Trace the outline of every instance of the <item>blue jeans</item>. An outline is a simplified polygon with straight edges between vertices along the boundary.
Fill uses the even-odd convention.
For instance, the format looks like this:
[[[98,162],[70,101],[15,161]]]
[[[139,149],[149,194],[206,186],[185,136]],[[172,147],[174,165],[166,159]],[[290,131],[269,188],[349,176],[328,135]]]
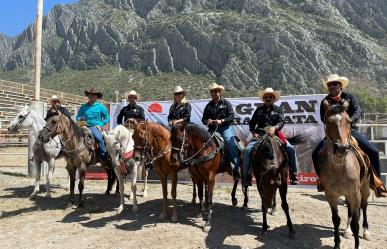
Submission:
[[[94,138],[99,147],[99,153],[101,157],[102,160],[107,160],[107,152],[104,140],[103,139],[101,132],[95,127],[88,127],[91,131]]]
[[[376,146],[368,141],[368,139],[356,130],[352,128],[351,132],[352,136],[357,140],[359,147],[363,150],[365,154],[367,154],[373,167],[380,178],[381,172],[381,170],[379,156],[379,152]],[[316,173],[319,175],[318,159],[318,154],[322,147],[323,147],[325,139],[321,141],[313,152],[312,157],[313,162]]]
[[[257,142],[256,140],[251,140],[245,149],[243,160],[243,176],[244,178],[249,177],[248,174],[250,165],[250,161],[253,150],[254,147]],[[286,140],[287,142],[286,151],[288,155],[289,159],[289,163],[290,171],[293,175],[297,173],[297,166],[298,162],[297,160],[295,148]]]
[[[223,138],[226,146],[227,146],[229,152],[231,164],[232,167],[234,172],[238,171],[239,169],[239,161],[238,148],[234,138],[234,133],[231,127],[229,126],[225,126],[227,127],[222,127],[218,128],[217,132],[219,132]]]

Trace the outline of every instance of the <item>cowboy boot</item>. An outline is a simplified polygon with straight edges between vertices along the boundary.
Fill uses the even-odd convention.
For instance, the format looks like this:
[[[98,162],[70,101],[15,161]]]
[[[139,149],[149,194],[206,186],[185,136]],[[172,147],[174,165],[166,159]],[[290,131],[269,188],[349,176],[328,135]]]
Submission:
[[[318,178],[317,183],[317,188],[318,192],[323,192],[324,190],[324,188],[322,184]]]
[[[299,183],[298,179],[297,178],[297,173],[291,172],[290,175],[290,181],[291,185],[298,185]]]
[[[378,198],[383,197],[387,197],[387,193],[385,189],[382,187],[376,187],[375,191],[373,192],[375,192],[375,196]]]

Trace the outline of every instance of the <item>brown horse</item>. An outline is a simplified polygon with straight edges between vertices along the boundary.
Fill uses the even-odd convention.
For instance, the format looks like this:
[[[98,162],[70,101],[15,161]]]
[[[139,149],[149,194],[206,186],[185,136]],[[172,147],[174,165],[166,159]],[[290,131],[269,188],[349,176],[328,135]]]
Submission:
[[[195,189],[195,185],[197,185],[200,204],[200,209],[206,220],[206,222],[203,230],[208,233],[211,229],[212,200],[215,183],[215,177],[217,173],[228,172],[231,176],[232,172],[230,162],[225,162],[226,167],[222,169],[219,168],[222,161],[223,151],[216,145],[212,135],[209,132],[197,125],[192,123],[187,124],[183,123],[178,123],[173,128],[171,138],[173,151],[171,157],[171,163],[181,168],[188,167],[191,174]],[[235,191],[238,181],[235,181],[232,197],[233,205],[236,205]],[[205,189],[205,202],[203,202],[203,186]]]
[[[138,162],[142,160],[144,161],[144,165],[151,164],[153,165],[161,181],[163,193],[163,207],[159,219],[163,220],[167,218],[168,201],[167,178],[171,176],[172,185],[171,196],[172,194],[173,205],[172,222],[177,222],[178,218],[177,211],[176,193],[177,181],[177,175],[178,167],[170,164],[170,155],[171,151],[170,132],[160,124],[146,121],[144,122],[138,122],[135,120],[131,119],[129,123],[134,131],[133,135],[134,147],[133,159]]]
[[[70,177],[70,200],[71,204],[75,204],[74,197],[74,192],[76,172],[78,168],[79,174],[79,185],[78,183],[79,196],[78,207],[82,207],[84,203],[83,194],[85,175],[87,166],[95,164],[98,162],[98,157],[95,152],[89,149],[85,142],[84,134],[82,130],[75,122],[65,115],[57,115],[50,118],[47,122],[42,131],[39,132],[38,138],[41,142],[46,143],[52,138],[58,135],[63,146],[63,153],[67,164],[66,168]]]
[[[351,136],[350,119],[346,111],[348,104],[346,101],[343,105],[335,105],[331,106],[326,100],[322,103],[325,113],[324,122],[326,126],[325,130],[326,136],[325,143],[319,154],[320,180],[325,190],[325,196],[331,208],[332,214],[332,219],[334,226],[335,244],[334,248],[340,248],[340,237],[339,232],[340,218],[338,214],[337,201],[340,196],[345,196],[348,209],[348,222],[353,233],[355,241],[355,248],[359,248],[359,225],[360,207],[363,211],[363,218],[364,238],[368,239],[369,236],[366,210],[368,205],[367,200],[370,194],[369,183],[369,175],[366,168],[362,169],[350,143]],[[351,231],[347,228],[346,235]]]
[[[279,187],[280,196],[282,204],[281,205],[286,215],[287,223],[289,230],[289,235],[292,239],[295,234],[289,212],[289,208],[286,197],[288,188],[287,184],[288,174],[289,174],[287,153],[286,152],[284,146],[278,137],[264,134],[257,143],[251,158],[251,162],[253,173],[256,179],[257,188],[262,200],[263,223],[261,233],[261,235],[265,235],[269,227],[267,223],[267,213],[269,208],[271,208],[273,212],[276,207],[276,192]]]

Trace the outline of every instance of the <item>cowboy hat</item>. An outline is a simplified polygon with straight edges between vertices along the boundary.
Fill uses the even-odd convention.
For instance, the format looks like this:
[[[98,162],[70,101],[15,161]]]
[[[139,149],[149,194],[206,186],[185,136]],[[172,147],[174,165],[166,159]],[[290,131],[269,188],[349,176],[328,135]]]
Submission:
[[[93,94],[97,95],[97,96],[99,99],[102,98],[103,94],[97,90],[96,89],[95,87],[91,87],[89,91],[85,90],[84,92],[87,97],[89,94]]]
[[[348,86],[349,82],[348,78],[339,76],[338,74],[330,74],[326,80],[323,80],[323,83],[326,88],[328,88],[328,84],[331,82],[340,82],[342,87],[342,88],[346,88]]]
[[[279,91],[276,91],[271,88],[267,88],[262,91],[259,91],[258,95],[261,100],[264,101],[263,99],[264,95],[268,94],[272,94],[274,97],[275,98],[274,101],[275,102],[279,100],[281,95]]]
[[[219,89],[221,94],[223,94],[224,90],[225,90],[223,86],[221,85],[216,84],[218,83],[211,83],[208,88],[209,91],[216,89]]]
[[[176,93],[181,93],[181,92],[185,94],[186,94],[186,91],[180,86],[175,86],[173,90],[174,95]]]
[[[130,93],[127,94],[128,98],[130,96],[136,96],[138,100],[140,98],[140,94],[139,94],[134,90],[132,90],[128,92]]]
[[[61,103],[62,102],[60,98],[61,97],[59,97],[56,95],[52,95],[50,99],[50,102],[55,101],[57,101]]]

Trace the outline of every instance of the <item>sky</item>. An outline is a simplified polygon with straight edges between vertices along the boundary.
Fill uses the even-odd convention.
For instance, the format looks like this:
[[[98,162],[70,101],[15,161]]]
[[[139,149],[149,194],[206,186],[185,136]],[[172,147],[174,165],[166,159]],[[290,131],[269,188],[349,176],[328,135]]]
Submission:
[[[8,36],[15,36],[21,33],[29,24],[33,22],[36,17],[37,7],[37,0],[0,0],[0,32]],[[78,2],[80,0],[44,0],[44,15],[46,15],[55,5],[60,3],[62,4]]]

